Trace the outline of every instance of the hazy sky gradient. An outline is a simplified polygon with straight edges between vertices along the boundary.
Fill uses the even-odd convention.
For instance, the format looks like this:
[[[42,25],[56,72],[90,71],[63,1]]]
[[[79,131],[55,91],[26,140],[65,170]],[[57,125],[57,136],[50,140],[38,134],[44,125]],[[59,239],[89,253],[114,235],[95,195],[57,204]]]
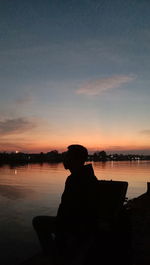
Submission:
[[[150,77],[149,73],[150,65],[150,18],[149,14],[150,6],[150,0],[125,0],[103,0],[61,1],[17,0],[13,1],[4,0],[0,2],[0,83],[0,150],[16,150],[30,152],[48,151],[52,149],[62,150],[71,143],[80,143],[92,150],[102,149],[121,152],[131,150],[143,153],[150,153]]]

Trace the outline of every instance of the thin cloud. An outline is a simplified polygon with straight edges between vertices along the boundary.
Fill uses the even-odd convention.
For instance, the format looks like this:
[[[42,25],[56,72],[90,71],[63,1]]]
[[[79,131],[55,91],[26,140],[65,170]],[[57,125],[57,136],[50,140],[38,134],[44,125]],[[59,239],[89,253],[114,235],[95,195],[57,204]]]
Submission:
[[[144,135],[150,136],[150,129],[144,129],[146,130],[141,130],[140,133]]]
[[[122,150],[122,146],[119,146],[115,145],[117,146],[108,146],[107,150]]]
[[[26,149],[27,145],[28,144],[20,143],[21,144],[15,143],[13,145],[13,143],[6,140],[4,141],[6,142],[1,141],[4,139],[1,139],[0,142],[0,152],[3,151],[10,150],[8,151],[17,150],[22,151]],[[14,139],[11,140],[14,141]]]
[[[22,104],[20,105],[24,104],[27,104],[33,101],[33,98],[31,94],[29,93],[27,94],[22,96],[16,100],[16,104]]]
[[[30,130],[36,126],[35,122],[33,121],[31,121],[25,118],[17,118],[15,119],[6,119],[2,121],[0,121],[0,135],[3,136],[13,134],[19,134],[24,132]]]
[[[110,91],[115,88],[119,88],[122,85],[129,82],[133,81],[135,78],[135,76],[131,75],[117,75],[109,77],[99,79],[94,81],[90,81],[84,84],[75,92],[78,94],[83,94],[91,96],[94,96],[102,94],[102,93]]]

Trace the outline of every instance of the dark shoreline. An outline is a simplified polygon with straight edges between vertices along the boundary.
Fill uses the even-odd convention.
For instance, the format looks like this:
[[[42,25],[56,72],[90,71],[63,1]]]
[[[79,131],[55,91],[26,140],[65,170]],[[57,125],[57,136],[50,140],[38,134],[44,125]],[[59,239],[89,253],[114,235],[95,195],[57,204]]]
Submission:
[[[9,165],[13,165],[35,163],[59,163],[63,161],[64,155],[66,153],[60,153],[56,150],[46,153],[42,153],[42,152],[38,154],[32,153],[31,154],[23,153],[17,151],[12,153],[0,152],[0,165],[9,164]],[[150,155],[146,155],[128,154],[108,154],[104,151],[99,151],[101,152],[97,152],[88,155],[88,160],[86,161],[93,162],[98,162],[117,161],[146,161],[150,161]]]
[[[51,164],[58,164],[63,162],[61,161],[50,161],[44,160],[46,161],[2,161],[4,162],[0,161],[0,167],[7,166],[9,166],[13,168],[16,167],[22,166],[26,166],[32,164],[39,164],[43,165],[44,163]],[[115,162],[136,162],[136,160],[131,160],[133,161],[129,160],[109,160],[107,161],[87,161],[90,162],[103,162],[101,163],[112,162],[110,161]],[[150,160],[146,160],[148,159],[144,160],[139,160],[142,161],[149,162]]]

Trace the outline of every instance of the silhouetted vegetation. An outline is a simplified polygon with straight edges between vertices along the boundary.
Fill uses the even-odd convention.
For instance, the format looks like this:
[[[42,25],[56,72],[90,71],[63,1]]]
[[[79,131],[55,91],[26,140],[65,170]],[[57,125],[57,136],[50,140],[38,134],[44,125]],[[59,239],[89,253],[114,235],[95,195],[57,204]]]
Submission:
[[[89,156],[89,157],[91,161],[104,161],[102,162],[109,161],[128,161],[145,160],[150,160],[150,155],[146,155],[130,154],[116,154],[118,153],[112,154],[108,154],[104,151],[100,151],[102,152],[96,152],[92,155]]]
[[[91,160],[96,161],[103,161],[104,162],[108,160],[108,157],[105,151],[99,151],[101,152],[96,152],[93,154],[94,155],[90,157],[94,159]]]
[[[63,161],[63,157],[64,153],[60,153],[56,150],[52,150],[52,151],[46,153],[40,152],[42,153],[33,153],[29,154],[20,152],[10,152],[12,153],[2,152],[0,154],[0,163],[3,164],[11,164],[24,163],[22,164],[31,163],[42,163],[46,162],[51,163],[58,163]],[[127,161],[146,160],[150,160],[150,155],[146,155],[128,154],[116,154],[118,153],[112,154],[107,154],[104,150],[102,151],[98,151],[88,155],[88,161],[95,161],[93,162],[100,161],[104,162],[109,161]]]
[[[5,153],[7,152],[0,153],[0,163],[35,163],[52,162],[50,163],[56,162],[54,163],[62,162],[63,153],[60,153],[56,150],[54,150],[47,153],[43,153],[43,152],[37,154],[33,153],[29,154],[20,152],[16,153]]]

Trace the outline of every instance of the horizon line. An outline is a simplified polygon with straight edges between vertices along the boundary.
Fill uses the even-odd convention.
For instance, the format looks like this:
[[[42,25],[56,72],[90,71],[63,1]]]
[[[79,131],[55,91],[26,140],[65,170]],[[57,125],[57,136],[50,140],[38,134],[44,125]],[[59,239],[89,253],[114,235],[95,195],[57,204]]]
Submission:
[[[124,149],[120,150],[114,149],[115,150],[109,149],[102,149],[104,148],[99,149],[87,148],[88,150],[89,155],[99,152],[104,151],[107,153],[105,154],[115,154],[132,155],[150,155],[150,149]],[[40,153],[46,154],[53,151],[57,151],[58,153],[62,153],[66,151],[68,149],[59,149],[53,148],[53,149],[45,151],[29,150],[0,150],[0,153],[10,153],[8,154],[14,153],[19,154],[17,153],[34,154],[42,154]]]

